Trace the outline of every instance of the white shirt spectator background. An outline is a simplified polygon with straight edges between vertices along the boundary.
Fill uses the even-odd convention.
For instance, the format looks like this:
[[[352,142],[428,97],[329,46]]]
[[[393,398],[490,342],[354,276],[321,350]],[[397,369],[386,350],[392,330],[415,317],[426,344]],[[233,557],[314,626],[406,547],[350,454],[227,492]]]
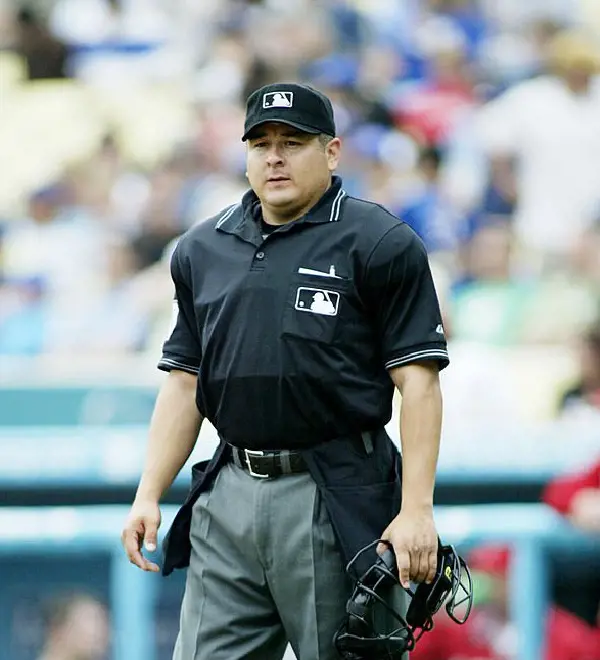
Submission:
[[[595,80],[588,94],[578,96],[572,93],[560,79],[549,76],[542,76],[518,84],[482,109],[478,123],[479,134],[483,148],[491,156],[516,156],[518,163],[518,205],[515,219],[517,236],[525,247],[557,253],[569,251],[578,236],[595,221],[600,205],[600,80]]]

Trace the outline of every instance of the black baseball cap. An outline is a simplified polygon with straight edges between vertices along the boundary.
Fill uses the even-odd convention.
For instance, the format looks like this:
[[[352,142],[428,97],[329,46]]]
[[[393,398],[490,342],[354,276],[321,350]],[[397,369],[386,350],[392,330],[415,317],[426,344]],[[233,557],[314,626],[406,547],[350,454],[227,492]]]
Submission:
[[[307,85],[295,83],[277,83],[264,86],[255,91],[247,99],[243,141],[247,140],[250,132],[259,125],[269,122],[280,122],[291,126],[301,131],[313,134],[324,134],[335,136],[336,132],[332,103],[326,96],[317,90]]]

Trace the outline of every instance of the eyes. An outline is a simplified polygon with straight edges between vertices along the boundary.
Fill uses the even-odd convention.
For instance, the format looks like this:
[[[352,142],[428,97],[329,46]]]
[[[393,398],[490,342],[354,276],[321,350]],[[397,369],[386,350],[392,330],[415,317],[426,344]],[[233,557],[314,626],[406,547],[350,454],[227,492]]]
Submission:
[[[304,144],[300,140],[292,139],[287,139],[282,144],[285,148],[290,149],[294,149],[302,146]],[[269,148],[270,144],[267,140],[258,140],[252,144],[252,149],[256,149],[263,150]]]

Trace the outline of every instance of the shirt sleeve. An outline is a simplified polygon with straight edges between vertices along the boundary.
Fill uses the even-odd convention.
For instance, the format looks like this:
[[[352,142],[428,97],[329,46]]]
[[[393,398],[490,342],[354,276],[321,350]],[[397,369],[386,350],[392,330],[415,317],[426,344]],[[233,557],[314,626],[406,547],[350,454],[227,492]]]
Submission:
[[[422,241],[408,225],[400,223],[388,231],[374,248],[366,263],[364,293],[365,303],[374,321],[384,365],[388,369],[419,361],[432,360],[437,361],[440,371],[450,363],[439,304],[433,281],[426,251]]]
[[[175,288],[175,296],[173,302],[173,313],[170,334],[164,343],[162,356],[157,365],[160,370],[169,371],[174,369],[181,370],[194,374],[198,373],[201,354],[201,347],[196,324],[191,286],[181,265],[181,258],[179,245],[173,253],[171,260],[171,274]]]

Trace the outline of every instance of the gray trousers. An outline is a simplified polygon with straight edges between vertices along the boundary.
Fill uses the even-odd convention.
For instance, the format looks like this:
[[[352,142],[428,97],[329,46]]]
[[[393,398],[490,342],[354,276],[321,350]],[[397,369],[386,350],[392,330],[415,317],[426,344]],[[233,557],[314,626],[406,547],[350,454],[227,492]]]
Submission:
[[[333,637],[344,616],[346,602],[351,592],[351,585],[345,573],[341,557],[335,545],[333,530],[315,484],[309,473],[286,475],[271,480],[255,478],[229,462],[220,471],[210,489],[201,494],[194,506],[191,530],[192,549],[181,613],[180,629],[172,660],[281,660],[288,642],[299,660],[334,660],[339,658],[333,644]]]

